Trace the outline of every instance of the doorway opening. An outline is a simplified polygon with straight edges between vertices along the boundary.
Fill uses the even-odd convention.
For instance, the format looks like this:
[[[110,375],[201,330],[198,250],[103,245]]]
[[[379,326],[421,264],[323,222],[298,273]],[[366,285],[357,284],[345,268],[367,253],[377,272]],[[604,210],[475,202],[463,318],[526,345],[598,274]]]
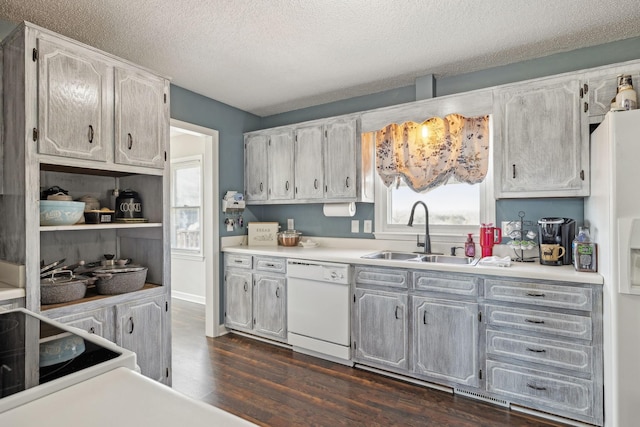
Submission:
[[[170,139],[170,154],[171,166],[170,170],[171,244],[171,297],[205,305],[205,335],[212,337],[220,335],[219,321],[220,289],[218,282],[219,274],[219,239],[218,220],[219,216],[218,155],[219,136],[217,130],[207,128],[176,120],[171,118]]]

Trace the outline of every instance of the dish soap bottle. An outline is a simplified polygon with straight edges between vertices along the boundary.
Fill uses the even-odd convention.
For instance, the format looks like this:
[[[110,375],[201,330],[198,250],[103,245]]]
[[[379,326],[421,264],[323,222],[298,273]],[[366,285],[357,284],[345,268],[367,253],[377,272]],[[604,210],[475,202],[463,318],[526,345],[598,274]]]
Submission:
[[[469,233],[467,239],[465,243],[465,256],[470,257],[475,257],[475,244],[472,237],[472,233]]]
[[[573,253],[574,267],[577,271],[592,272],[597,272],[596,253],[596,245],[591,240],[588,228],[584,227],[579,227],[579,232],[572,244]]]

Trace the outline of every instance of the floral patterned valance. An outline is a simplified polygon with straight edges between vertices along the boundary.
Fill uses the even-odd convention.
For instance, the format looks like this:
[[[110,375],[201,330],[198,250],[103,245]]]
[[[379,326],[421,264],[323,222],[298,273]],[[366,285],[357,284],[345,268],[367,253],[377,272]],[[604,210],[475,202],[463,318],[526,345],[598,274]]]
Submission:
[[[387,187],[402,178],[415,192],[423,192],[443,184],[454,175],[458,181],[473,184],[481,182],[486,177],[489,157],[489,116],[466,118],[457,114],[450,114],[443,118],[435,117],[422,123],[408,122],[400,125],[392,124],[376,132],[376,166],[378,173]]]

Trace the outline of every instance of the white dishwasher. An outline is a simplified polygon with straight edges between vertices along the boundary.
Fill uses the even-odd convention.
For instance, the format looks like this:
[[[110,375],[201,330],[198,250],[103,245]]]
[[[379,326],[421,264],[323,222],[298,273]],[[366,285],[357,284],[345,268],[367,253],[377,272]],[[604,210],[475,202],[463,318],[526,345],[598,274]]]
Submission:
[[[346,264],[330,263],[296,259],[287,259],[287,304],[288,326],[288,343],[292,345],[292,350],[348,365],[354,365],[351,361],[350,334],[350,266]]]

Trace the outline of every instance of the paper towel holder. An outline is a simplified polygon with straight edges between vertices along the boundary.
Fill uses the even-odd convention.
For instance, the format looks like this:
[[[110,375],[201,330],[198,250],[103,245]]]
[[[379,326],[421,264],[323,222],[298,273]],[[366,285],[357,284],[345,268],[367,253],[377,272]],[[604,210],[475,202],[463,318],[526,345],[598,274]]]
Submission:
[[[344,202],[342,203],[325,203],[323,206],[323,214],[327,217],[351,217],[355,216],[356,210],[356,202]]]

